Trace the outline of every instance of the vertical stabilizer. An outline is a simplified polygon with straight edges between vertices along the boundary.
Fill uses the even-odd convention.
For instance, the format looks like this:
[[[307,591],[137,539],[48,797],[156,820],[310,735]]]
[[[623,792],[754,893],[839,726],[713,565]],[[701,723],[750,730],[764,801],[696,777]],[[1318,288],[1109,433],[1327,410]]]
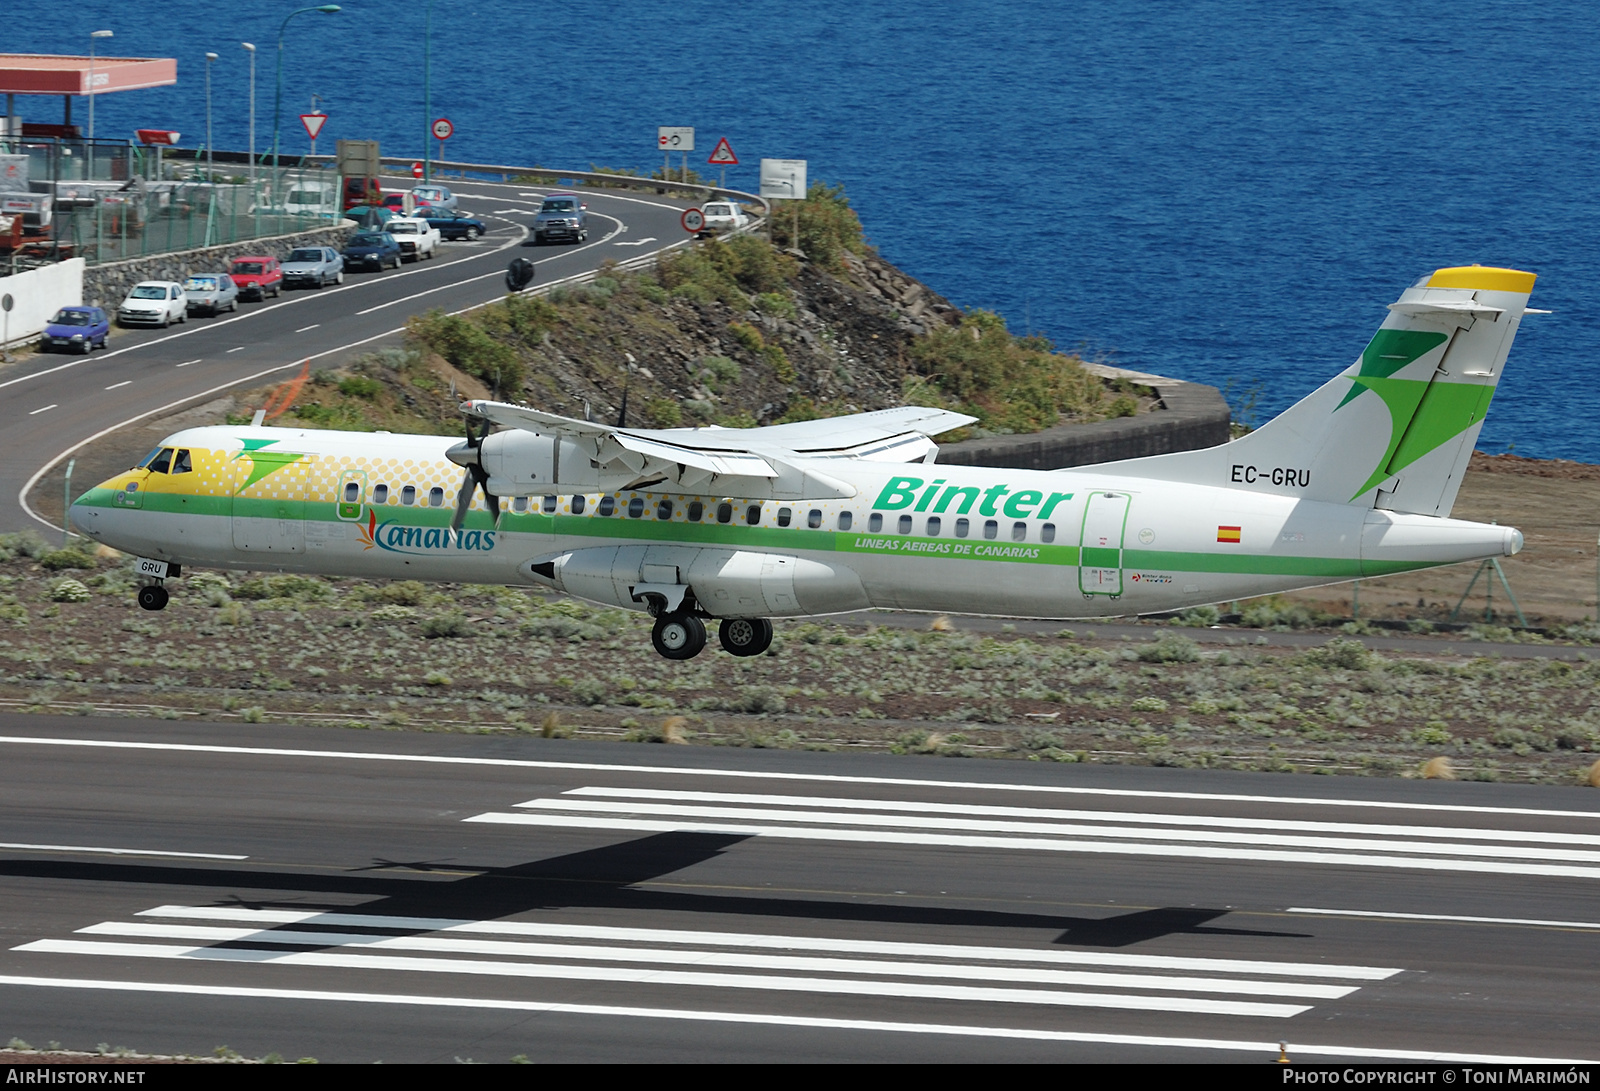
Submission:
[[[1363,353],[1348,369],[1258,430],[1220,447],[1107,464],[1105,469],[1132,476],[1242,489],[1433,516],[1448,516],[1532,290],[1535,274],[1509,269],[1469,266],[1436,270],[1405,291]]]

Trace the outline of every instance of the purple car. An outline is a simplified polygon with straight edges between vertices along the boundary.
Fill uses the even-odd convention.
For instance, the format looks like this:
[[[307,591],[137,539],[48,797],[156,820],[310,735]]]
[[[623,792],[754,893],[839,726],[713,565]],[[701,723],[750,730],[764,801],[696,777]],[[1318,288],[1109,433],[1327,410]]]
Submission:
[[[95,347],[105,348],[110,326],[109,317],[101,308],[90,306],[69,306],[62,308],[51,318],[42,335],[40,343],[41,351],[65,350],[87,355]]]

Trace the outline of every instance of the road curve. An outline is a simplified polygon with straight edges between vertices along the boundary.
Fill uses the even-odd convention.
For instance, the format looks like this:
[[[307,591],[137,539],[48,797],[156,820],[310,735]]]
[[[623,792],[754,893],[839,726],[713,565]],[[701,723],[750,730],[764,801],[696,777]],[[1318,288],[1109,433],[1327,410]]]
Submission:
[[[337,1061],[674,1060],[1018,1060],[1271,1061],[1284,1041],[1294,1061],[1583,1061],[1594,1056],[1592,966],[1600,941],[1600,810],[1579,790],[825,754],[653,747],[530,738],[353,732],[279,726],[84,720],[0,714],[0,752],[11,775],[0,803],[0,1025],[8,1035],[82,1048],[104,1040],[159,1052],[237,1051]]]
[[[381,273],[347,273],[343,286],[290,292],[217,318],[196,318],[168,329],[114,331],[110,350],[86,357],[39,355],[0,373],[0,532],[52,526],[28,508],[25,495],[32,482],[79,447],[119,427],[248,385],[274,381],[310,359],[314,367],[334,367],[353,355],[396,341],[407,317],[434,308],[457,312],[504,297],[504,270],[512,258],[525,255],[538,263],[537,283],[544,284],[598,268],[606,259],[620,261],[656,253],[687,238],[679,222],[686,201],[640,192],[584,191],[591,217],[590,239],[579,245],[528,246],[532,218],[547,187],[462,181],[457,186],[462,205],[491,226],[480,240],[442,243],[437,258]]]

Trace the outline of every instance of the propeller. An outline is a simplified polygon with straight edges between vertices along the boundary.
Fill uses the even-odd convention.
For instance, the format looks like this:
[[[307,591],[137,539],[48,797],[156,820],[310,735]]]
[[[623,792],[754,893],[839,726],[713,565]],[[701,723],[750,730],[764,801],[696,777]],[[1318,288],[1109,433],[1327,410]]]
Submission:
[[[498,497],[488,490],[489,475],[481,461],[481,446],[491,427],[489,420],[469,415],[465,417],[466,429],[466,442],[452,446],[446,453],[448,458],[465,469],[450,527],[452,535],[459,535],[477,489],[481,488],[487,505],[497,527],[501,513]],[[473,430],[474,419],[482,420],[482,430],[476,435]]]

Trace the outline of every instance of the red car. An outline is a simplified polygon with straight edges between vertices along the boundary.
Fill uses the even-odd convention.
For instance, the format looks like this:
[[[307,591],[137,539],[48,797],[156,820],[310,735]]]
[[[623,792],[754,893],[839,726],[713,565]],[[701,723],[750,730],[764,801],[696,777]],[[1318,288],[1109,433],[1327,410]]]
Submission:
[[[380,207],[388,208],[397,216],[404,216],[408,214],[405,205],[405,194],[396,192],[385,194],[380,203]]]
[[[229,272],[239,291],[239,300],[261,300],[269,295],[276,297],[282,293],[282,274],[279,260],[275,257],[246,255],[235,258]]]
[[[378,203],[382,195],[379,181],[374,178],[348,178],[345,182],[345,190],[343,204],[345,210]]]

